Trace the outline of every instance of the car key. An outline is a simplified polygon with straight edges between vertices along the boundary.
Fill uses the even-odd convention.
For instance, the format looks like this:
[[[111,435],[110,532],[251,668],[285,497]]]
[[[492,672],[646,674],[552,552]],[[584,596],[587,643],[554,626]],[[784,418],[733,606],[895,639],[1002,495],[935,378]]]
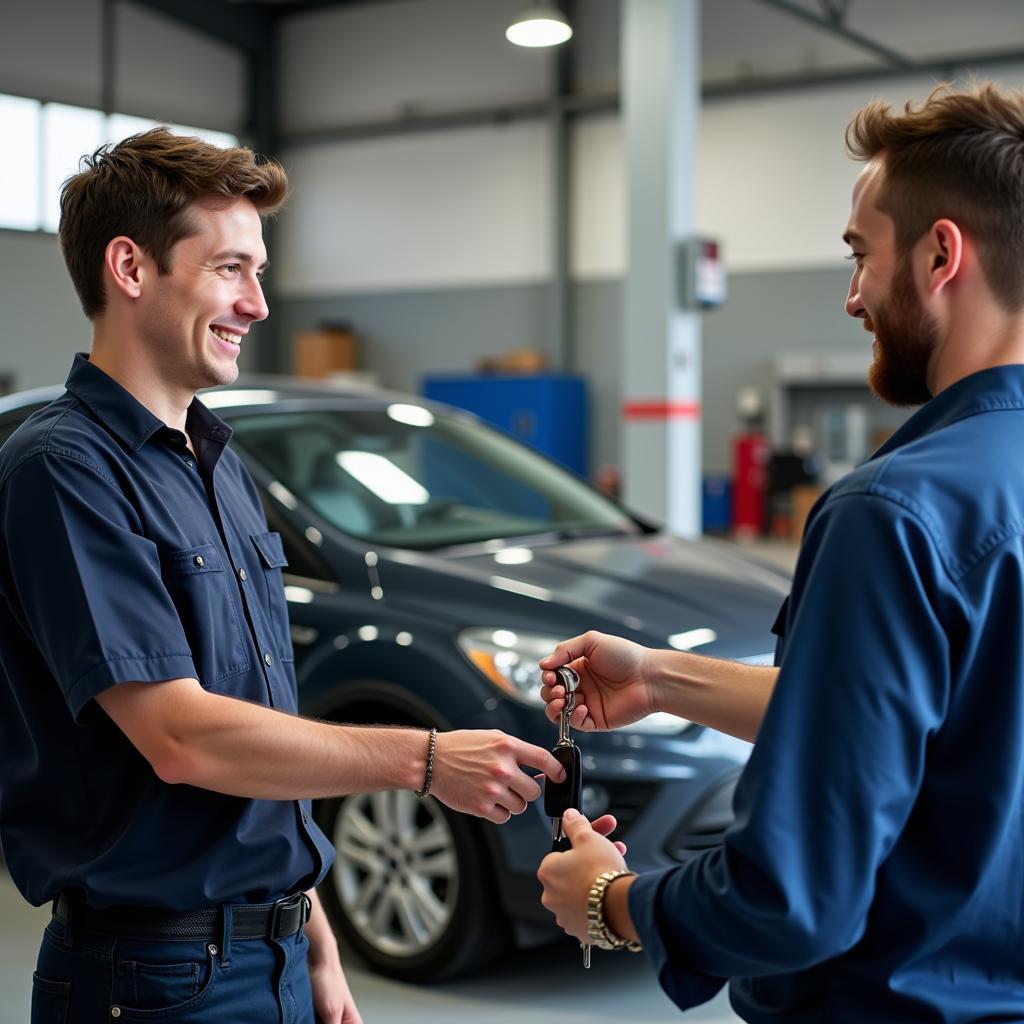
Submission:
[[[555,670],[565,689],[565,701],[559,717],[559,738],[551,753],[565,769],[565,779],[559,783],[554,783],[548,778],[545,784],[545,813],[552,818],[552,852],[563,852],[571,849],[571,845],[562,828],[562,817],[565,811],[571,808],[581,810],[582,770],[580,750],[571,738],[569,718],[575,707],[575,692],[579,684],[578,674],[566,665]],[[581,942],[584,968],[589,968],[591,947]]]

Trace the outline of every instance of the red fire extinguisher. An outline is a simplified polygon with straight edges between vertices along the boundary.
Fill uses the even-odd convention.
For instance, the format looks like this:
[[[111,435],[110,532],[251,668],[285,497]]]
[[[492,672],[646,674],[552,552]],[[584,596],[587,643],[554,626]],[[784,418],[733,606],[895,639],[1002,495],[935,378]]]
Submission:
[[[764,534],[765,514],[765,493],[770,452],[770,441],[763,433],[752,431],[737,435],[734,439],[732,453],[732,511],[731,520],[733,533],[738,537],[755,537]]]

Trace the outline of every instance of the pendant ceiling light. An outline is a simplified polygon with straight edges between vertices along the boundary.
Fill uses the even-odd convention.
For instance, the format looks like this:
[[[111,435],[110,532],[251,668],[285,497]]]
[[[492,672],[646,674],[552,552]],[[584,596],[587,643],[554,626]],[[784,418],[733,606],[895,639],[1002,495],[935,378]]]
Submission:
[[[557,45],[566,41],[572,36],[572,29],[562,12],[553,6],[545,5],[534,5],[523,11],[508,28],[505,33],[508,40],[517,45],[527,47],[544,47]]]

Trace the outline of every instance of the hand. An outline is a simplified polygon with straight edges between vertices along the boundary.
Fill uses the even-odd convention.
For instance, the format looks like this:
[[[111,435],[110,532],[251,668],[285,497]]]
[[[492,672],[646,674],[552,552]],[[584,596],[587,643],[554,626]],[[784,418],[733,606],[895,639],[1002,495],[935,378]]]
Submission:
[[[585,731],[612,729],[631,724],[656,711],[651,674],[652,650],[625,639],[592,631],[584,635],[562,642],[553,653],[539,662],[543,675],[542,698],[546,703],[546,715],[557,724],[566,692],[553,670],[567,664],[580,675],[580,684],[576,694],[576,706],[570,717],[570,723],[574,728]]]
[[[507,822],[514,815],[520,813],[542,793],[540,785],[519,766],[525,765],[541,771],[555,782],[564,780],[564,769],[549,751],[495,730],[460,730],[438,734],[436,748],[431,793],[452,809],[472,814],[499,824]]]
[[[579,812],[570,809],[563,817],[563,828],[573,848],[569,851],[549,854],[542,860],[537,875],[543,887],[541,902],[544,907],[555,914],[558,925],[568,934],[583,942],[587,941],[587,906],[589,890],[598,876],[607,871],[625,869],[624,848],[604,837],[596,828],[600,822],[604,828],[603,818],[592,824]]]
[[[333,959],[315,962],[311,956],[309,960],[309,972],[316,1020],[322,1024],[363,1024],[363,1019],[357,1008],[339,960],[336,955]]]

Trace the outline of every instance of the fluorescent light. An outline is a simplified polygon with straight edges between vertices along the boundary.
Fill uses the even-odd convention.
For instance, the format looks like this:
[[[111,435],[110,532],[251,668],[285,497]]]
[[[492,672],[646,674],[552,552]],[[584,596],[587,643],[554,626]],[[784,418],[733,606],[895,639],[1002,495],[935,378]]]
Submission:
[[[555,8],[547,5],[536,5],[522,12],[506,31],[506,38],[515,45],[534,48],[558,45],[568,40],[572,35],[572,29],[563,14]]]
[[[700,628],[668,636],[668,644],[678,650],[687,651],[699,646],[714,642],[717,638],[717,633],[711,628]]]
[[[405,504],[416,505],[426,504],[429,500],[429,493],[415,480],[388,459],[375,453],[359,451],[343,451],[336,454],[336,461],[343,469],[383,501],[389,504],[401,505]]]
[[[408,425],[420,427],[430,427],[434,422],[434,417],[431,411],[423,407],[409,404],[396,403],[388,406],[387,415],[393,420]]]

